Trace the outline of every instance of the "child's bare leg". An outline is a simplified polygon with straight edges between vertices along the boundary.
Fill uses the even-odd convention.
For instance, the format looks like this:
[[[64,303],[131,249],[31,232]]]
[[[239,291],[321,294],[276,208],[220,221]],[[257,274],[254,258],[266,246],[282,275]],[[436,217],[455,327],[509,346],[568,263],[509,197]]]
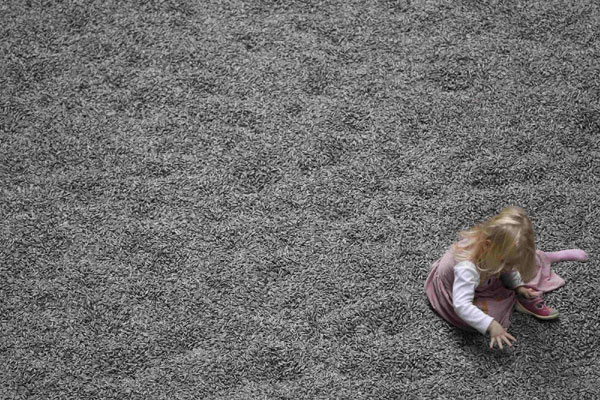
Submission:
[[[577,249],[570,249],[554,252],[545,252],[549,258],[551,263],[563,261],[584,261],[588,259],[588,255],[583,250]]]

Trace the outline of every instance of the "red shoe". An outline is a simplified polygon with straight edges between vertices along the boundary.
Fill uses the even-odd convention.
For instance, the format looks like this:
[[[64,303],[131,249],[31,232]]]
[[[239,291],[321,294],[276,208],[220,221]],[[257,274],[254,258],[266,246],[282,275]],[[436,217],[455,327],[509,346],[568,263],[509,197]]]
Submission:
[[[532,315],[537,318],[545,320],[553,319],[558,318],[559,312],[545,305],[542,297],[538,297],[531,299],[526,299],[518,296],[516,304],[516,309],[521,312]]]

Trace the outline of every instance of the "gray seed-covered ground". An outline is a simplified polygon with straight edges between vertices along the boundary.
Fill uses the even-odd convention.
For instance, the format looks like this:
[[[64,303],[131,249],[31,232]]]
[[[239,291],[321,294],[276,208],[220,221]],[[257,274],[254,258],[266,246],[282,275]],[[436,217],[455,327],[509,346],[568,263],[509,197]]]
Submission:
[[[0,4],[0,395],[4,399],[201,399],[532,398],[598,398],[600,383],[598,257],[600,250],[600,6],[595,0],[500,1],[444,0],[240,1],[77,1],[3,0]],[[429,307],[422,287],[430,267],[462,230],[514,203],[526,209],[534,223],[538,248],[547,251],[578,247],[591,256],[586,263],[562,262],[554,268],[568,283],[545,298],[562,313],[556,322],[544,322],[516,313],[509,331],[518,339],[513,349],[489,350],[486,336],[459,332],[438,317]]]

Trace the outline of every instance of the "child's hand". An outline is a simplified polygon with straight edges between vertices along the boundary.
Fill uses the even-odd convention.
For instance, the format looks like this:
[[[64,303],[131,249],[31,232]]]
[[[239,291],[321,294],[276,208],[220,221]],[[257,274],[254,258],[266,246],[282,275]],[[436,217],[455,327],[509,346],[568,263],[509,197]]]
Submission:
[[[542,293],[543,292],[533,290],[533,289],[522,286],[521,286],[516,289],[517,293],[526,298],[530,299],[535,297],[539,297]]]
[[[491,337],[490,348],[493,348],[495,342],[497,342],[500,349],[503,349],[502,341],[505,341],[508,345],[512,347],[510,340],[516,341],[516,339],[505,330],[504,327],[494,320],[493,320],[488,329]]]

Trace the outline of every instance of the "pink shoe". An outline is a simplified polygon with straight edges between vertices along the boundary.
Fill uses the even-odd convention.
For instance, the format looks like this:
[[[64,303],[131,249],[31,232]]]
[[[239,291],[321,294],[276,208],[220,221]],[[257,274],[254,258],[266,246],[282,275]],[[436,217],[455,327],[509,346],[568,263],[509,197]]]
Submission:
[[[545,305],[542,297],[538,297],[531,299],[526,299],[518,296],[516,304],[516,309],[521,312],[532,315],[537,318],[545,320],[553,319],[558,318],[559,312]]]

